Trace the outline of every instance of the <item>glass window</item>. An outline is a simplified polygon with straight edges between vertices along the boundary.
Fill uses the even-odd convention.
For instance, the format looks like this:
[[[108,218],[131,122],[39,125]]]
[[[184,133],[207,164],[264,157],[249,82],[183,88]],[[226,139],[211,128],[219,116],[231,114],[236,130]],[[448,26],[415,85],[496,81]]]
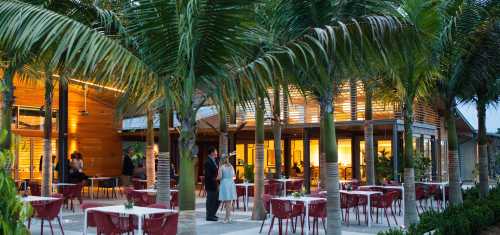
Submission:
[[[20,129],[39,130],[43,130],[44,116],[45,118],[44,111],[39,108],[31,107],[26,107],[18,106],[13,109],[13,121],[15,121],[15,125],[14,128]],[[52,123],[53,129],[57,129],[57,111],[54,110],[52,113]]]

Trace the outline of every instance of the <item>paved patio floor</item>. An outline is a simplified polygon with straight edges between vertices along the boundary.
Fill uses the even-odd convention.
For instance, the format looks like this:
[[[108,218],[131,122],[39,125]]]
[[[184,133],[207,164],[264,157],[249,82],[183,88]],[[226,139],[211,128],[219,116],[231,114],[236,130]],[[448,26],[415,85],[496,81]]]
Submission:
[[[224,224],[221,222],[210,222],[205,220],[205,197],[196,197],[196,215],[197,219],[196,224],[198,234],[207,234],[214,235],[218,234],[231,235],[242,235],[259,234],[261,221],[251,221],[251,211],[244,212],[242,208],[234,210],[233,217],[233,222],[229,224]],[[388,229],[387,222],[384,217],[380,217],[382,220],[376,223],[374,214],[372,227],[368,228],[364,223],[364,214],[361,213],[361,224],[360,226],[351,210],[350,225],[343,225],[343,234],[350,235],[358,235],[375,234],[380,231]],[[63,209],[62,214],[63,225],[65,234],[71,235],[83,233],[84,216],[82,211],[79,207],[78,203],[76,203],[75,213],[67,209]],[[110,200],[106,199],[97,199],[91,200],[85,197],[84,202],[96,202],[108,204],[120,205],[125,202],[123,198]],[[32,234],[41,234],[40,227],[40,222],[33,219],[31,227]],[[262,234],[267,234],[270,224],[270,218],[265,223]],[[47,222],[44,225],[44,234],[50,234],[50,228]],[[55,220],[53,224],[55,234],[61,234]],[[271,234],[278,234],[277,221]],[[88,234],[96,234],[95,228],[88,228]],[[224,218],[224,213],[220,209],[218,213],[219,218]],[[402,216],[397,216],[398,224],[402,224]],[[394,221],[392,217],[389,217],[392,226],[394,226]],[[320,235],[325,233],[320,224]],[[296,234],[300,234],[299,227]],[[252,205],[250,198],[250,209]],[[289,233],[291,234],[289,226]]]

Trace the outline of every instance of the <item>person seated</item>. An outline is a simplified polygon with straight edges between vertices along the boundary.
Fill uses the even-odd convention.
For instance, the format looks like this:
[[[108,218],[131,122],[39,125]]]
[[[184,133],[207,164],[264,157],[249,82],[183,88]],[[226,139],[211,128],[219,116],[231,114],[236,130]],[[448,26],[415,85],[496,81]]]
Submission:
[[[300,175],[302,172],[300,167],[299,167],[297,162],[294,162],[292,169],[293,169],[294,173],[294,175]]]

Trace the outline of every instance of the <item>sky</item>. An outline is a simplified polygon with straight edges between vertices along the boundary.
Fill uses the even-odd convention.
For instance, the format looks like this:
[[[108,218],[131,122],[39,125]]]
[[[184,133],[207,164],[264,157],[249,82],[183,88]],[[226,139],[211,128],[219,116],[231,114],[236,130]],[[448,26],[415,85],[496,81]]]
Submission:
[[[498,128],[500,128],[500,107],[494,107],[490,106],[487,110],[486,115],[486,124],[487,132],[489,132],[496,133]],[[476,129],[477,129],[477,113],[475,104],[460,104],[459,109],[471,125]]]

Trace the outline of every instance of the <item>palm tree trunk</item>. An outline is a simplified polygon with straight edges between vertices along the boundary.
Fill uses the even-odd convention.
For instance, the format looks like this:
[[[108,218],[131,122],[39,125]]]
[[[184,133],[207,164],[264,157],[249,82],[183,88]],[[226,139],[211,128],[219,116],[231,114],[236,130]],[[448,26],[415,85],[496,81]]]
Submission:
[[[228,128],[227,117],[226,112],[222,111],[222,109],[219,109],[219,150],[220,156],[224,156],[228,157]]]
[[[170,206],[170,141],[169,129],[170,117],[170,112],[169,107],[165,104],[165,110],[160,111],[160,118],[159,141],[159,153],[158,160],[157,183],[157,188],[158,192],[157,195],[157,199],[158,203],[162,203]]]
[[[5,138],[0,144],[1,151],[2,150],[10,151],[11,147],[11,137],[12,133],[11,129],[12,115],[13,91],[14,93],[13,81],[15,74],[16,68],[12,65],[5,69],[2,81],[3,85],[2,89],[2,96],[1,119],[2,117],[1,124],[1,128],[6,134]],[[6,164],[7,167],[10,164]]]
[[[482,97],[478,97],[478,101],[476,104],[477,108],[478,126],[478,144],[479,166],[479,179],[480,197],[485,198],[488,194],[489,189],[488,164],[487,145],[486,126],[485,122],[486,114],[486,106],[484,101],[483,101]]]
[[[323,146],[325,151],[327,170],[327,201],[328,199],[327,210],[328,220],[327,234],[335,234],[333,235],[341,234],[341,218],[339,178],[337,143],[336,138],[334,118],[333,97],[322,97],[321,102],[324,108],[321,118],[324,123],[323,127],[324,131],[324,141]],[[333,94],[333,92],[329,92],[328,94]]]
[[[52,163],[51,159],[52,153],[52,146],[51,142],[52,136],[52,114],[53,92],[54,87],[53,82],[53,78],[51,73],[47,73],[45,81],[45,93],[44,116],[44,141],[42,168],[42,181],[41,192],[42,196],[50,196],[51,192],[52,184]]]
[[[179,234],[184,235],[195,235],[196,233],[195,195],[195,159],[193,155],[193,149],[195,149],[196,137],[195,115],[194,111],[192,111],[184,117],[179,117],[181,121],[181,127],[179,139],[180,166],[179,189]],[[192,107],[189,107],[190,110],[194,110]]]
[[[404,160],[404,199],[405,197],[404,204],[404,218],[405,226],[407,227],[418,222],[418,217],[416,208],[415,185],[414,165],[413,154],[413,99],[406,99],[405,101],[403,113],[404,117]]]
[[[373,118],[372,107],[372,92],[371,87],[368,86],[365,81],[365,119],[364,124],[365,146],[366,172],[367,174],[367,185],[376,185],[375,170],[375,162],[374,150],[373,127],[373,123],[372,116]]]
[[[280,87],[279,85],[275,85],[274,89],[273,87],[274,94],[273,99],[274,97],[273,118],[273,128],[274,146],[275,168],[275,178],[280,178],[281,176],[281,121],[280,94]]]
[[[459,176],[459,170],[458,143],[457,133],[456,131],[455,114],[456,112],[454,104],[445,115],[447,125],[448,143],[448,150],[449,172],[449,191],[450,203],[453,205],[459,205],[463,202]]]
[[[320,172],[319,178],[320,176],[319,188],[322,190],[327,190],[327,174],[326,165],[325,144],[325,136],[324,119],[320,118],[320,138],[319,142],[320,146],[319,145],[320,149],[319,164]],[[324,117],[324,112],[325,108],[321,102],[320,104],[320,117]]]
[[[256,125],[255,130],[255,146],[256,152],[254,168],[255,170],[254,181],[255,185],[254,190],[254,204],[252,212],[252,220],[261,220],[265,218],[265,210],[264,205],[262,200],[262,196],[264,191],[264,111],[265,107],[264,105],[264,101],[261,97],[257,96],[256,101],[255,107],[256,113],[255,121]]]
[[[153,188],[155,183],[155,177],[156,179],[155,172],[154,139],[154,119],[153,115],[154,113],[152,110],[148,108],[147,113],[147,120],[146,143],[146,165],[147,187],[149,188]]]

